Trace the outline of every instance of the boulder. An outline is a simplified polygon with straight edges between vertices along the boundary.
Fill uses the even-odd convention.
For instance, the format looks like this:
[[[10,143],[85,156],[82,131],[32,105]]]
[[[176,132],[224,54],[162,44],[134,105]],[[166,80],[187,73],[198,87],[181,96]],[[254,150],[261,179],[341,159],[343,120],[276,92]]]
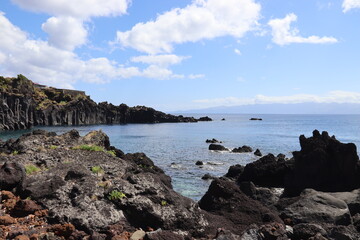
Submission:
[[[231,166],[230,167],[228,171],[225,176],[226,177],[230,178],[235,179],[242,174],[244,170],[244,166],[243,166],[239,164]]]
[[[323,235],[321,236],[326,236],[327,234],[326,230],[321,226],[319,224],[313,223],[300,223],[302,224],[298,224],[293,227],[293,239],[295,240],[308,239],[317,235],[318,234]]]
[[[11,190],[16,187],[21,185],[23,181],[24,181],[26,176],[24,167],[18,163],[14,162],[7,161],[1,166],[0,171],[0,189],[3,190]]]
[[[285,194],[289,196],[294,196],[299,195],[302,190],[306,188],[311,188],[319,191],[330,192],[350,191],[360,187],[359,169],[358,165],[359,161],[355,144],[351,143],[345,144],[338,141],[334,136],[330,137],[325,131],[320,134],[319,131],[315,130],[312,137],[307,138],[303,135],[300,136],[300,142],[301,150],[293,152],[295,164],[295,168],[287,176],[285,184]]]
[[[206,143],[222,143],[222,142],[214,138],[212,139],[208,139],[207,138]]]
[[[212,121],[212,119],[210,117],[206,116],[205,117],[201,117],[198,119],[196,120],[199,121]]]
[[[228,149],[223,146],[219,144],[210,144],[209,146],[209,150],[220,151],[228,151]]]
[[[231,231],[235,234],[241,234],[249,225],[254,223],[261,225],[264,223],[273,222],[283,223],[276,213],[265,207],[258,202],[246,196],[234,182],[221,179],[214,179],[205,195],[203,196],[199,202],[199,207],[217,216],[221,216],[225,219],[218,223],[223,225],[222,227]]]
[[[283,219],[287,218],[291,219],[294,224],[305,223],[326,223],[338,225],[347,225],[351,224],[351,217],[349,209],[344,201],[341,200],[334,197],[329,194],[311,189],[306,189],[301,193],[300,197],[293,203],[288,206],[282,211],[281,215]]]
[[[232,152],[237,153],[244,153],[251,152],[253,151],[251,147],[244,145],[244,146],[236,148],[233,149]]]
[[[238,183],[245,181],[250,181],[259,186],[264,187],[284,187],[285,176],[293,167],[293,162],[291,161],[278,160],[274,155],[270,154],[265,156],[254,162],[250,163],[245,166],[244,170],[237,179]]]
[[[200,166],[204,165],[205,164],[201,161],[197,161],[195,164],[195,165]]]

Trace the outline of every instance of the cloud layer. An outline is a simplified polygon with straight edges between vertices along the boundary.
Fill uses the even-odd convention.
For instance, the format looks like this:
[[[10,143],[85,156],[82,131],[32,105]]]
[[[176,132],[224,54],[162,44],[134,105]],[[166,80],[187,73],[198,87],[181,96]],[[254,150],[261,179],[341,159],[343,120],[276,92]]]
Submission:
[[[189,42],[196,42],[205,39],[211,39],[224,36],[231,36],[239,38],[252,29],[257,25],[257,21],[260,17],[260,12],[261,6],[252,0],[229,0],[225,1],[213,0],[197,0],[183,9],[177,8],[172,10],[158,16],[156,20],[137,24],[130,30],[125,32],[118,31],[116,39],[117,43],[124,47],[130,47],[142,52],[153,54],[164,53],[169,53],[173,51],[173,45]]]
[[[297,17],[294,13],[286,14],[286,17],[282,19],[274,19],[269,21],[268,24],[272,29],[272,41],[279,45],[285,45],[293,43],[308,43],[317,44],[332,43],[336,43],[337,39],[333,37],[323,37],[315,36],[303,37],[299,35],[299,30],[295,28],[291,28],[291,23],[297,21]]]
[[[360,92],[336,91],[332,91],[322,96],[309,94],[299,94],[288,96],[273,96],[257,95],[253,98],[246,98],[228,97],[224,98],[208,99],[194,100],[193,102],[203,105],[203,107],[230,106],[250,105],[259,104],[273,104],[277,103],[284,104],[309,103],[311,102],[318,103],[356,103],[360,104]]]

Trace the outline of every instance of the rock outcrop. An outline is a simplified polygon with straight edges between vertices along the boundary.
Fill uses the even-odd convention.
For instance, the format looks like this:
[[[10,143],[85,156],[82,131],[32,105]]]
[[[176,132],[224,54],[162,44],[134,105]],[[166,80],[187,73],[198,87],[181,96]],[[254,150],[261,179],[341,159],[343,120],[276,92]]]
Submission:
[[[78,125],[101,124],[151,123],[172,122],[185,122],[212,121],[207,117],[196,119],[192,117],[175,116],[158,111],[152,108],[142,106],[130,107],[124,104],[115,106],[110,103],[104,102],[98,104],[93,101],[81,91],[57,89],[36,84],[19,74],[17,78],[8,78],[0,77],[0,130],[10,130],[27,129],[36,126]]]
[[[293,152],[295,164],[294,170],[290,172],[286,178],[285,185],[285,194],[292,196],[299,195],[301,191],[308,187],[319,191],[332,192],[350,191],[360,187],[359,156],[358,158],[356,145],[352,143],[345,144],[338,141],[334,136],[330,137],[325,131],[320,134],[319,131],[315,130],[312,137],[307,138],[302,134],[299,139],[300,141],[301,150]]]

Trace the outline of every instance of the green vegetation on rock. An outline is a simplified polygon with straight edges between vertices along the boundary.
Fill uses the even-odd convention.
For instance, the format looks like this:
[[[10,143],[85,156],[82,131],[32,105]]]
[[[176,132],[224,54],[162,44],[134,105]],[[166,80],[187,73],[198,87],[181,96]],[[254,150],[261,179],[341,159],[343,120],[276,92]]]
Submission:
[[[41,169],[31,164],[25,166],[25,170],[27,175],[32,175],[30,174],[36,173],[41,171]]]
[[[104,173],[104,170],[99,166],[93,166],[91,169],[91,171],[95,174],[100,174]]]
[[[127,196],[123,193],[119,191],[115,190],[113,190],[113,191],[109,193],[108,198],[108,199],[112,201],[114,200],[118,200],[123,198]]]

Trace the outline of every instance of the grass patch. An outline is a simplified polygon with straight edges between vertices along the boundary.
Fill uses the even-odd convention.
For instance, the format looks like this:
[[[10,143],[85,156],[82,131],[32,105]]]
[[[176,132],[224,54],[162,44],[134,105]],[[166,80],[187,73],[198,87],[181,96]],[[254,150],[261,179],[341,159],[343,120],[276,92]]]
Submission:
[[[12,152],[12,155],[18,155],[19,153],[19,151],[15,150]]]
[[[161,206],[166,206],[168,204],[167,201],[163,200],[161,202]]]
[[[123,193],[119,191],[115,190],[113,190],[113,191],[109,193],[108,198],[108,199],[112,201],[113,200],[118,200],[123,198],[127,196]]]
[[[103,148],[103,147],[95,145],[78,145],[80,146],[72,147],[72,149],[77,150],[95,151],[98,152],[104,152],[112,156],[116,157],[116,152],[113,150],[108,151]]]
[[[104,173],[104,170],[99,166],[93,166],[91,169],[91,171],[95,174],[100,174]]]
[[[59,147],[55,145],[50,145],[49,148],[53,150],[57,149]]]
[[[25,168],[26,174],[29,175],[36,173],[41,171],[41,169],[35,166],[30,164],[31,165],[26,165]]]

